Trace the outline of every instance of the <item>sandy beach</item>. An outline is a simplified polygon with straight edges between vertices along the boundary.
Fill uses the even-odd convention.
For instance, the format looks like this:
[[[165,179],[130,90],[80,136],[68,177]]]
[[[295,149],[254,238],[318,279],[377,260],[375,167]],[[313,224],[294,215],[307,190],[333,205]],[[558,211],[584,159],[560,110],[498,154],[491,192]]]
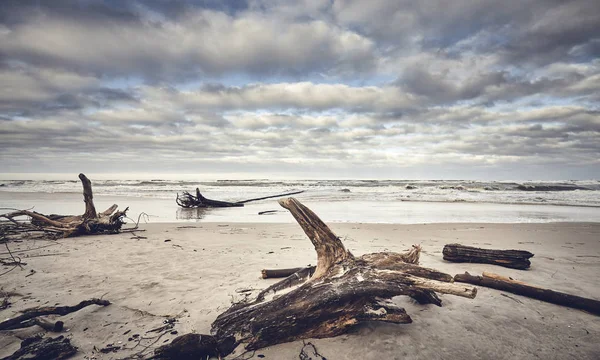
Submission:
[[[113,303],[106,307],[91,306],[63,317],[67,331],[63,333],[80,349],[75,359],[119,359],[138,352],[155,340],[143,340],[136,348],[131,336],[152,337],[147,331],[162,326],[166,316],[177,316],[176,334],[166,334],[148,349],[158,346],[188,332],[209,333],[210,325],[217,315],[248,293],[240,290],[252,289],[261,290],[276,281],[260,279],[260,269],[304,266],[316,263],[316,255],[309,240],[297,224],[227,223],[154,223],[139,226],[146,231],[106,236],[91,236],[50,241],[27,241],[10,244],[11,251],[28,265],[0,277],[1,291],[15,294],[10,297],[11,307],[0,312],[2,320],[12,317],[21,310],[40,305],[73,305],[88,298],[101,297]],[[358,326],[348,334],[334,338],[310,340],[327,359],[597,359],[600,354],[600,323],[596,316],[581,311],[480,287],[477,297],[473,300],[442,294],[443,307],[418,305],[408,298],[396,297],[395,302],[404,307],[413,319],[413,324],[399,325],[376,323]],[[493,272],[552,289],[600,300],[600,223],[502,224],[423,224],[419,225],[330,223],[331,228],[355,255],[383,251],[404,251],[414,244],[422,244],[421,265],[451,274]],[[491,265],[450,263],[442,259],[442,246],[453,242],[480,247],[529,250],[535,254],[530,270],[520,271]],[[0,358],[17,350],[21,340],[43,330],[36,327],[0,333]],[[253,356],[263,355],[268,359],[297,359],[303,342],[292,342],[260,350]],[[110,344],[122,347],[118,351],[105,354],[96,351]],[[239,350],[228,358],[241,354]]]

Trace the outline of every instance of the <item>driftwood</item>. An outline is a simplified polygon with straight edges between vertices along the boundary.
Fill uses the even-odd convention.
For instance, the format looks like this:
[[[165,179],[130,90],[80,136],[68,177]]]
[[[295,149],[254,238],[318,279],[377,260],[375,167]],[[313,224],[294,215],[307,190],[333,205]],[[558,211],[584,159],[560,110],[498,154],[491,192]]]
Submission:
[[[406,253],[374,253],[356,257],[346,249],[339,238],[309,209],[293,198],[279,200],[280,205],[290,211],[313,244],[317,254],[317,265],[312,276],[295,288],[286,288],[294,274],[271,287],[261,292],[255,300],[232,305],[213,322],[211,332],[217,344],[232,343],[229,347],[219,347],[219,355],[224,356],[236,346],[241,344],[249,351],[277,344],[301,339],[333,337],[344,333],[358,324],[370,321],[379,321],[400,324],[412,323],[411,317],[402,309],[388,300],[397,295],[407,295],[422,304],[433,304],[441,306],[441,301],[436,292],[471,298],[476,296],[476,288],[452,283],[452,276],[417,265],[421,248],[416,246]],[[198,358],[209,354],[196,353]],[[292,285],[298,284],[291,280]]]
[[[596,315],[600,315],[600,301],[555,291],[538,287],[498,275],[494,274],[484,273],[483,276],[475,276],[471,275],[467,272],[464,274],[458,274],[454,276],[454,281],[492,288],[508,292],[563,306],[579,309],[589,312]]]
[[[8,326],[5,330],[11,330],[30,327],[37,325],[47,331],[52,332],[59,332],[63,331],[64,327],[64,322],[60,321],[52,322],[47,321],[43,319],[35,318],[23,321],[12,326]]]
[[[200,193],[199,188],[196,188],[196,196],[184,191],[181,195],[177,194],[176,203],[183,208],[207,208],[216,207],[214,208],[223,207],[243,207],[245,203],[273,198],[298,194],[305,191],[298,191],[275,195],[250,199],[234,202],[230,202],[210,199],[206,198]]]
[[[265,269],[261,270],[261,276],[263,279],[274,278],[285,278],[308,268],[311,272],[310,276],[316,267],[310,267],[305,268],[301,267],[299,268],[279,269]]]
[[[62,336],[59,336],[55,338],[45,338],[41,336],[35,336],[26,339],[21,342],[21,347],[16,352],[9,356],[2,359],[3,360],[57,360],[69,358],[77,352],[77,348],[72,345],[69,339]]]
[[[78,304],[73,306],[63,306],[53,307],[55,306],[33,308],[24,310],[21,315],[6,320],[0,323],[0,330],[5,330],[14,329],[36,325],[36,323],[29,321],[35,318],[48,315],[60,315],[62,316],[79,310],[90,305],[108,306],[111,303],[107,300],[93,298],[93,299],[82,301]]]
[[[456,244],[449,244],[444,246],[443,253],[443,259],[448,261],[457,262],[484,263],[498,265],[510,268],[521,269],[521,270],[529,268],[531,263],[529,259],[535,255],[527,251],[519,250],[500,250],[484,249]]]
[[[85,205],[85,211],[83,215],[74,216],[70,215],[46,215],[27,210],[20,210],[5,214],[1,214],[0,217],[7,219],[19,228],[26,230],[38,230],[55,234],[62,237],[68,237],[93,234],[108,234],[117,233],[121,230],[128,208],[122,211],[116,211],[118,206],[113,205],[103,212],[98,213],[93,202],[93,194],[90,180],[83,174],[78,174],[83,186],[83,193]],[[15,217],[26,216],[31,218],[30,224],[16,222]]]

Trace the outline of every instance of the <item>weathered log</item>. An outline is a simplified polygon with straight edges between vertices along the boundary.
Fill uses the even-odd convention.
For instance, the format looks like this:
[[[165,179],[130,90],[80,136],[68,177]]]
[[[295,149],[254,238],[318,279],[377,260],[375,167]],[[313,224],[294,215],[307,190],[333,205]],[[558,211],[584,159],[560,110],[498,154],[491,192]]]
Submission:
[[[122,211],[116,211],[117,205],[113,205],[101,213],[97,213],[93,201],[93,195],[91,181],[83,174],[78,174],[83,186],[83,193],[85,205],[85,211],[83,215],[59,215],[53,214],[47,216],[36,212],[25,210],[16,211],[6,214],[1,214],[0,217],[8,219],[19,225],[13,218],[21,216],[27,216],[31,218],[31,224],[43,231],[49,231],[61,234],[64,237],[93,234],[110,234],[119,232],[125,223],[123,219],[126,215],[128,208]]]
[[[243,207],[245,203],[267,199],[302,193],[303,191],[298,191],[281,194],[262,197],[233,202],[214,200],[206,198],[200,193],[199,188],[196,188],[196,194],[195,196],[187,192],[183,192],[182,195],[177,194],[176,203],[183,208],[208,208],[215,207],[213,208],[228,207]]]
[[[45,338],[39,335],[24,339],[21,343],[21,347],[16,352],[9,356],[2,359],[3,360],[57,360],[69,358],[77,352],[77,348],[72,345],[69,339],[61,335],[55,338]]]
[[[8,327],[4,330],[13,330],[23,328],[31,327],[36,325],[39,326],[45,330],[51,332],[61,332],[64,327],[64,322],[61,321],[51,322],[38,318],[34,318],[32,319],[26,320]]]
[[[492,288],[528,297],[555,304],[578,309],[586,311],[596,315],[600,315],[600,301],[542,288],[511,279],[505,280],[501,276],[494,274],[487,274],[487,276],[476,276],[470,275],[467,271],[463,274],[458,274],[454,276],[454,281]]]
[[[277,269],[265,269],[261,270],[261,275],[263,279],[274,278],[284,278],[294,274],[301,270],[306,269],[301,267],[299,268]]]
[[[200,193],[199,188],[196,188],[196,196],[184,191],[182,195],[177,194],[176,203],[180,206],[186,208],[198,208],[217,207],[215,208],[224,207],[243,207],[243,204],[238,204],[234,202],[230,202],[208,199],[206,198]]]
[[[535,255],[530,252],[521,250],[503,250],[485,249],[462,245],[460,244],[448,244],[444,246],[443,253],[443,259],[448,261],[457,262],[484,263],[498,265],[510,268],[521,269],[521,270],[529,268],[531,263],[529,259]]]
[[[293,198],[279,200],[280,205],[289,210],[311,241],[317,253],[317,265],[312,276],[305,274],[312,268],[305,268],[263,291],[252,301],[234,304],[213,322],[211,332],[217,342],[232,341],[234,345],[243,344],[246,350],[255,350],[268,346],[300,339],[332,337],[346,332],[355,325],[369,321],[380,321],[401,324],[412,323],[411,319],[404,309],[396,306],[388,300],[395,296],[406,295],[423,304],[433,304],[441,306],[441,301],[435,291],[470,298],[476,296],[476,288],[452,283],[452,276],[417,265],[421,248],[417,245],[405,254],[389,253],[376,253],[356,257],[346,249],[339,238],[309,209]],[[305,278],[298,285],[298,278]],[[218,352],[222,357],[228,353]]]
[[[63,316],[70,313],[77,311],[85,307],[92,305],[108,306],[111,303],[107,300],[93,298],[93,299],[82,301],[76,305],[72,306],[60,306],[56,307],[52,306],[46,307],[32,308],[22,311],[22,314],[13,318],[0,322],[0,330],[7,330],[13,328],[18,325],[31,319],[41,316],[51,315],[54,314]]]

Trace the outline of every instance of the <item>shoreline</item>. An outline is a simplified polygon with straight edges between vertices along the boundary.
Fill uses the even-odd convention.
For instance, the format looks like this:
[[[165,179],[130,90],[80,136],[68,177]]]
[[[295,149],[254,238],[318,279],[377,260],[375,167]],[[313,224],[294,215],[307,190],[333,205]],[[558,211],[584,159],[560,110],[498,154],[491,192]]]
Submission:
[[[541,204],[508,204],[460,201],[456,202],[404,201],[359,201],[355,200],[335,201],[321,201],[303,197],[301,193],[297,198],[314,210],[327,223],[351,223],[355,222],[389,224],[399,223],[408,224],[437,223],[537,223],[560,222],[600,222],[600,208],[585,206],[572,206]],[[108,195],[96,195],[94,199],[97,209],[104,209],[116,203],[122,208],[130,207],[129,216],[134,220],[143,212],[150,215],[150,221],[163,223],[178,222],[223,222],[294,223],[293,218],[273,200],[250,203],[241,208],[191,209],[179,208],[174,199],[166,199]],[[81,193],[14,193],[0,191],[0,204],[6,208],[32,208],[36,211],[46,214],[80,214],[84,209]],[[258,215],[258,212],[276,210],[274,214]]]
[[[303,266],[316,263],[316,255],[307,237],[297,223],[176,223],[139,224],[146,231],[63,239],[56,241],[27,241],[10,244],[11,251],[27,263],[23,270],[16,269],[2,277],[3,291],[13,291],[23,295],[11,297],[12,307],[0,312],[1,318],[9,318],[19,310],[40,305],[72,305],[86,298],[103,296],[114,304],[107,307],[90,307],[62,317],[72,341],[80,350],[74,358],[118,359],[131,354],[133,350],[121,350],[110,354],[95,353],[93,348],[101,349],[108,344],[130,347],[129,335],[142,334],[161,325],[165,315],[180,316],[175,328],[179,335],[189,332],[208,333],[216,316],[230,306],[232,299],[242,299],[241,289],[262,289],[277,281],[260,279],[260,269]],[[511,294],[510,298],[495,290],[480,287],[477,297],[473,300],[441,295],[443,306],[420,306],[402,297],[394,299],[413,319],[413,324],[401,325],[368,323],[336,338],[310,340],[324,356],[330,359],[347,359],[359,357],[367,359],[478,359],[531,358],[562,359],[566,358],[595,359],[600,347],[596,340],[600,333],[600,322],[591,314]],[[372,252],[407,250],[413,243],[422,245],[421,265],[454,275],[466,271],[477,274],[488,271],[512,277],[535,285],[586,297],[600,299],[597,275],[600,271],[600,223],[567,223],[534,224],[444,223],[414,225],[359,223],[327,223],[350,251],[357,255]],[[531,269],[523,271],[485,264],[450,263],[443,260],[441,253],[444,244],[453,242],[489,248],[520,249],[534,252]],[[0,356],[6,356],[18,348],[21,338],[39,332],[38,327],[0,333]],[[256,351],[269,359],[297,359],[303,342],[292,342]],[[169,334],[159,341],[170,340],[177,336]],[[56,244],[32,251],[21,251],[51,244]]]

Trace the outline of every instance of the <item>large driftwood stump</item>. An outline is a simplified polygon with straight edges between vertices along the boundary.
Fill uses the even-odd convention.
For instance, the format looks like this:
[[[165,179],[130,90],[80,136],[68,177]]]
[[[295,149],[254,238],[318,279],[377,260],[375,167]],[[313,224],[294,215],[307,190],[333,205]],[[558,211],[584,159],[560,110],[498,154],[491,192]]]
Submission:
[[[452,276],[430,269],[417,266],[421,247],[415,246],[405,254],[387,252],[367,254],[357,258],[346,249],[339,238],[309,209],[293,198],[279,200],[279,204],[290,211],[311,241],[317,253],[317,265],[311,276],[311,268],[302,269],[300,276],[293,275],[262,291],[255,300],[234,305],[223,313],[213,322],[211,331],[218,345],[230,341],[234,345],[244,344],[246,350],[254,350],[281,343],[300,339],[332,337],[342,334],[358,324],[369,321],[380,321],[401,324],[412,323],[411,317],[402,309],[388,300],[397,295],[408,295],[422,304],[435,304],[441,307],[441,301],[436,292],[472,298],[476,296],[476,288],[452,283]],[[228,355],[222,350],[226,347],[220,346],[220,355]],[[295,289],[288,288],[299,284]]]
[[[16,224],[24,225],[15,221],[14,217],[27,216],[31,218],[31,225],[38,229],[64,237],[69,237],[81,235],[118,233],[125,223],[123,219],[126,215],[128,208],[122,211],[116,211],[118,207],[116,203],[101,213],[97,213],[93,200],[93,195],[91,181],[83,174],[78,174],[83,186],[83,193],[85,205],[85,211],[83,215],[71,216],[73,215],[45,215],[32,211],[22,210],[0,215]]]
[[[443,253],[443,259],[448,261],[457,262],[480,263],[484,263],[498,265],[506,267],[524,270],[530,267],[530,258],[534,256],[534,254],[530,252],[521,250],[501,250],[485,249],[467,246],[459,244],[449,244],[444,246]]]

